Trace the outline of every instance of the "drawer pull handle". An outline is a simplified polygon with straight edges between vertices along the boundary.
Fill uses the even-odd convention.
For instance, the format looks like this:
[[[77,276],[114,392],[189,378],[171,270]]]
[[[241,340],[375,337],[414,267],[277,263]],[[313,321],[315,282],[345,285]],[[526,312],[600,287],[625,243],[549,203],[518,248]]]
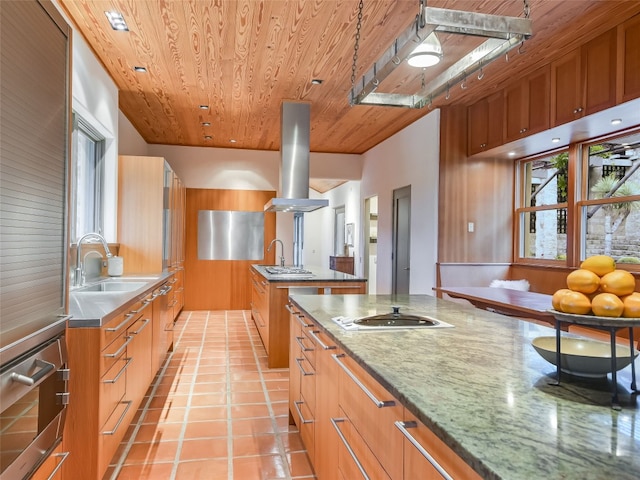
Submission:
[[[361,381],[356,377],[354,373],[349,370],[346,365],[339,359],[345,357],[345,354],[332,354],[333,359],[335,360],[342,369],[367,396],[379,408],[387,407],[395,405],[395,401],[391,400],[384,401],[380,400],[371,393]]]
[[[149,300],[145,300],[144,302],[143,300],[143,305],[137,310],[130,312],[134,315],[137,314],[141,312],[151,304],[151,301]]]
[[[139,334],[146,328],[150,321],[150,319],[144,319],[143,321],[143,325],[137,330],[129,333],[133,334],[131,335],[137,335]]]
[[[303,368],[301,364],[304,359],[302,358],[296,358],[295,361],[297,363],[298,367],[303,375],[304,376],[310,376],[315,374],[312,372],[306,372]]]
[[[369,480],[369,477],[366,472],[364,468],[358,459],[355,453],[349,444],[346,438],[339,428],[338,423],[342,423],[346,420],[343,418],[337,418],[339,419],[329,418],[338,435],[348,452],[351,457],[365,480]]]
[[[315,326],[313,323],[311,323],[307,324],[304,320],[305,319],[304,315],[299,314],[295,314],[298,321],[302,326],[302,327],[307,328]]]
[[[32,376],[25,375],[19,374],[15,372],[11,373],[10,377],[12,381],[20,383],[26,386],[32,386],[38,382],[43,378],[49,373],[55,369],[55,364],[39,359],[35,359],[35,365],[41,369]]]
[[[300,407],[300,405],[304,403],[303,401],[294,401],[294,406],[297,412],[301,422],[303,424],[313,423],[313,420],[308,419],[304,419]]]
[[[323,350],[332,350],[338,348],[334,345],[327,345],[323,342],[321,340],[316,334],[320,332],[317,329],[316,331],[310,330],[309,333],[313,338],[320,346]]]
[[[295,311],[292,306],[291,304],[286,304],[285,307],[290,313],[290,314],[294,315],[298,315],[300,313],[296,311]]]
[[[417,427],[417,423],[413,421],[406,422],[396,421],[393,423],[407,439],[420,453],[440,474],[445,480],[454,480],[446,471],[425,449],[411,434],[407,429]]]
[[[165,287],[162,292],[161,295],[165,296],[166,295],[173,289],[173,286],[169,285]]]
[[[68,457],[70,452],[64,452],[60,453],[54,454],[54,457],[61,457],[60,461],[57,464],[47,479],[48,480],[53,480],[57,473],[60,469],[65,461],[66,461]]]
[[[124,316],[124,320],[119,324],[115,327],[105,328],[105,331],[110,332],[116,332],[122,329],[131,319],[131,318],[135,316],[137,312],[136,311],[132,311]]]
[[[102,432],[103,435],[114,435],[120,426],[124,419],[128,411],[132,404],[132,401],[126,401],[124,402],[120,402],[126,404],[126,406],[124,410],[113,429],[114,430],[106,431]]]
[[[299,345],[303,352],[304,351],[314,351],[315,349],[310,347],[306,347],[303,343],[303,339],[306,337],[302,337],[296,336],[295,339],[296,343]]]
[[[103,383],[111,384],[115,384],[126,370],[129,366],[133,359],[134,358],[126,358],[126,363],[116,375],[113,379],[103,380]]]
[[[126,341],[123,344],[116,352],[107,354],[104,354],[104,357],[109,358],[113,358],[119,356],[124,350],[134,337],[130,336],[125,336]]]

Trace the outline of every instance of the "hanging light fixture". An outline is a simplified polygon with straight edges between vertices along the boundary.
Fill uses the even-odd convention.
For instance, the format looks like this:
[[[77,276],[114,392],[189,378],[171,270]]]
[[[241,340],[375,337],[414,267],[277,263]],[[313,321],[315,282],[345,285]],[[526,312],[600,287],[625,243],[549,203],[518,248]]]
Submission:
[[[420,44],[417,46],[407,58],[407,63],[413,67],[422,68],[427,68],[438,64],[442,58],[443,54],[442,47],[434,31]]]
[[[364,1],[360,0],[353,60],[349,101],[351,105],[394,106],[412,108],[421,108],[432,103],[434,98],[448,91],[451,86],[463,81],[470,75],[480,70],[479,78],[484,76],[483,68],[496,59],[502,57],[512,49],[519,46],[532,35],[532,23],[529,17],[530,10],[528,0],[524,0],[524,18],[502,16],[430,7],[426,7],[426,0],[419,0],[419,12],[414,20],[393,42],[368,71],[357,82],[355,73],[358,53],[363,6]],[[383,81],[406,60],[409,65],[424,68],[437,64],[443,57],[443,51],[435,32],[486,38],[484,42],[453,63],[446,69],[427,82],[423,80],[419,91],[409,94],[387,93],[379,91]]]

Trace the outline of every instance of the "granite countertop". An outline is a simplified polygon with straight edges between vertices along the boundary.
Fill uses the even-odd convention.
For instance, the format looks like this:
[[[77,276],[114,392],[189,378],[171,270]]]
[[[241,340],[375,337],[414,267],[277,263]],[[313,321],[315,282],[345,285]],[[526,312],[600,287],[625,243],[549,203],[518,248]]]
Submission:
[[[635,395],[630,393],[631,366],[618,372],[618,392],[622,410],[611,409],[612,384],[610,378],[588,379],[562,374],[560,386],[552,386],[557,369],[538,355],[530,344],[532,339],[539,336],[555,336],[555,329],[424,295],[400,296],[330,295],[290,295],[293,302],[314,320],[348,353],[368,371],[416,416],[486,479],[529,480],[534,478],[596,480],[608,479],[640,479],[640,428],[636,429],[636,420],[640,421]],[[430,315],[455,326],[450,328],[392,331],[346,331],[330,319],[337,316],[359,317],[390,312],[392,305],[402,305],[401,312]]]
[[[105,292],[83,291],[82,287],[71,289],[69,296],[69,310],[70,318],[67,325],[71,328],[99,328],[117,315],[128,309],[132,305],[148,296],[151,291],[163,283],[172,273],[151,274],[129,275],[120,277],[104,278],[89,285],[105,282],[116,281],[132,282],[144,284],[134,290],[128,291],[111,291]]]
[[[298,283],[323,281],[340,282],[360,281],[367,282],[366,278],[348,274],[341,272],[314,266],[304,266],[303,269],[312,272],[308,275],[287,275],[271,274],[266,271],[266,268],[272,265],[261,265],[255,264],[251,267],[270,282],[285,282],[289,283],[294,282]]]

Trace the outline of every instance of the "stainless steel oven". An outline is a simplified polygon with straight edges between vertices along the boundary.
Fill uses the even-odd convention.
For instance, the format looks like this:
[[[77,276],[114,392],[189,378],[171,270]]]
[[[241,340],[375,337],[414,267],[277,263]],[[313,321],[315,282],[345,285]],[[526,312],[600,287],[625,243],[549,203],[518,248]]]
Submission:
[[[0,443],[1,447],[0,464],[0,480],[28,479],[57,446],[61,442],[68,395],[66,386],[68,377],[65,338],[63,333],[2,366],[0,370]],[[66,457],[62,456],[58,463],[58,469]]]

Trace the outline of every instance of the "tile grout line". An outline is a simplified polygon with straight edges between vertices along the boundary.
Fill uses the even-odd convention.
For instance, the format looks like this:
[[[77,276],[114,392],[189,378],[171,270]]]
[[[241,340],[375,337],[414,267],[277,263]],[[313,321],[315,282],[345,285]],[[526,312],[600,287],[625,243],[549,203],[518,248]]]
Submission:
[[[117,462],[116,466],[109,480],[117,480],[124,463],[133,445],[141,427],[143,421],[147,414],[151,404],[162,381],[173,357],[174,351],[170,351],[166,356],[162,367],[159,373],[156,375],[154,383],[147,400],[142,408],[142,412],[135,424],[134,429],[128,440],[125,448]],[[192,312],[190,312],[185,322],[185,328],[188,323]],[[179,341],[184,331],[184,327],[180,334]]]
[[[227,476],[228,480],[234,480],[233,459],[233,425],[231,412],[232,396],[230,357],[229,332],[229,324],[228,311],[225,310],[225,366],[226,382],[225,382],[227,391],[226,394],[227,420],[227,452],[228,472]]]
[[[278,447],[279,453],[285,467],[286,480],[291,480],[292,476],[290,466],[288,461],[281,434],[277,422],[266,384],[256,351],[253,336],[247,320],[247,310],[242,310],[245,329],[246,329],[250,339],[251,348],[258,371],[261,384],[265,398],[271,421]]]
[[[172,480],[176,480],[177,472],[179,466],[181,453],[188,424],[188,419],[191,407],[191,403],[193,396],[194,387],[200,365],[201,357],[203,352],[205,335],[203,333],[201,340],[199,351],[197,358],[190,385],[187,403],[184,416],[182,420],[182,426],[178,440],[177,450],[175,455],[170,478]],[[208,310],[203,326],[205,333],[208,326],[210,313]],[[181,339],[187,329],[188,323],[185,323],[181,332],[180,339]]]

